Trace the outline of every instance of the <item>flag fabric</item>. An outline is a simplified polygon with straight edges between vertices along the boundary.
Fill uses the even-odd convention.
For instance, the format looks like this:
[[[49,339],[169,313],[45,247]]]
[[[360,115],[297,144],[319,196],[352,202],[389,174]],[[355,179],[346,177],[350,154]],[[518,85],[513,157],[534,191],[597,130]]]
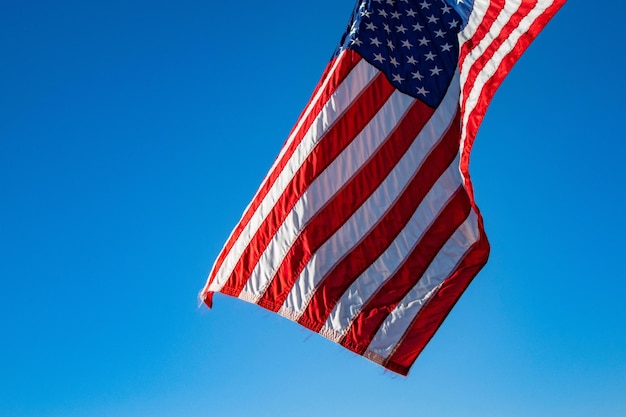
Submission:
[[[365,0],[357,2],[347,29],[314,92],[270,170],[218,256],[200,298],[211,308],[213,292],[220,292],[256,304],[292,320],[397,373],[405,375],[488,257],[489,246],[474,198],[469,175],[470,150],[490,100],[508,71],[557,10],[564,4],[562,0]]]

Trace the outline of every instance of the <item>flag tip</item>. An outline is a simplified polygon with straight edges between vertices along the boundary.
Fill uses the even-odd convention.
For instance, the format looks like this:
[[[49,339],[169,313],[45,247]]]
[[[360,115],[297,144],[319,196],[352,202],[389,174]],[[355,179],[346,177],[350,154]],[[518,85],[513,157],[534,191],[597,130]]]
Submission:
[[[213,292],[206,292],[200,295],[200,297],[202,302],[210,309],[212,309],[213,303],[212,301],[213,297]]]

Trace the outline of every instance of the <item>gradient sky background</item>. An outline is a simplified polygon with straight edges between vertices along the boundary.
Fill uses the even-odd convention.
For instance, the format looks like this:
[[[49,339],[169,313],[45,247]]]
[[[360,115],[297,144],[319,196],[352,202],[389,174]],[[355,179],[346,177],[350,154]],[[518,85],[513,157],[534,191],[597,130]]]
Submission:
[[[0,416],[154,416],[442,416],[570,416],[626,416],[626,182],[625,167],[626,67],[622,20],[626,7],[622,2],[592,3],[570,0],[531,46],[497,92],[476,141],[470,170],[492,248],[491,258],[405,378],[394,375],[287,320],[244,302],[217,294],[213,311],[199,306],[197,296],[218,253],[274,159],[312,91],[343,32],[354,0],[209,2],[193,0],[77,1],[3,1],[0,5],[0,363]]]

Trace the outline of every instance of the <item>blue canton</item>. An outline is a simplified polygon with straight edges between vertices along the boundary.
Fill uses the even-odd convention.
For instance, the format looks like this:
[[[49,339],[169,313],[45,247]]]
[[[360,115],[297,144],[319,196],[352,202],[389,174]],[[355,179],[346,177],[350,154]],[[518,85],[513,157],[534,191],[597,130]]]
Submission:
[[[465,24],[466,16],[461,17],[455,8],[441,0],[363,0],[354,11],[351,22],[338,50],[351,49],[359,53],[364,59],[384,73],[390,82],[400,91],[417,98],[434,108],[441,102],[454,75],[458,61],[459,51],[457,34]]]

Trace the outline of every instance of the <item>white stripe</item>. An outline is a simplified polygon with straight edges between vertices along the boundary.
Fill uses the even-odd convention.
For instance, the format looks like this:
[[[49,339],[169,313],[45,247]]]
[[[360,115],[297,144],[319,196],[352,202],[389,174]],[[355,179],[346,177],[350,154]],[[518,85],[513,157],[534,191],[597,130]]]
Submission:
[[[467,134],[467,128],[468,121],[482,94],[482,90],[487,81],[492,78],[497,71],[505,57],[512,51],[522,35],[526,33],[537,18],[543,14],[545,10],[553,4],[553,1],[539,1],[529,14],[522,19],[517,27],[502,44],[480,72],[472,86],[472,88],[466,99],[462,95],[462,100],[466,100],[462,122],[462,126],[461,147],[464,147]],[[482,53],[482,49],[476,48],[470,52],[472,64]],[[469,69],[465,70],[465,62],[463,65],[461,80],[461,85],[465,84],[467,75]],[[504,6],[509,14],[509,18],[513,14],[512,7]],[[494,39],[497,34],[493,34]]]
[[[470,15],[467,24],[459,34],[459,40],[462,47],[462,39],[471,39],[481,25],[482,22],[490,5],[490,1],[486,1],[475,1]]]
[[[299,276],[283,305],[279,313],[289,317],[298,317],[304,311],[316,289],[323,279],[346,254],[370,231],[397,199],[400,194],[419,169],[426,158],[432,150],[439,142],[454,120],[458,106],[459,83],[457,71],[441,104],[416,138],[409,149],[387,177],[370,197],[333,236],[318,249]]]
[[[302,127],[304,122],[318,103],[322,94],[324,93],[330,80],[334,75],[336,68],[345,57],[345,50],[337,58],[334,62],[332,67],[327,73],[326,77],[322,82],[315,95],[310,101],[297,123],[292,132],[282,147],[274,162],[251,200],[243,211],[244,215],[249,209],[270,177],[272,173],[276,168],[287,150]],[[236,226],[231,232],[226,241],[228,243],[234,234],[236,229]],[[219,256],[215,261],[210,271],[214,270],[217,264]],[[208,290],[209,281],[202,292],[203,293]]]
[[[349,145],[310,186],[296,204],[274,236],[255,267],[242,293],[243,296],[255,303],[270,283],[292,245],[309,222],[346,183],[355,175],[395,129],[415,99],[396,90],[374,117]]]
[[[334,62],[332,68],[327,73],[326,77],[318,89],[314,97],[311,99],[309,104],[304,111],[302,115],[298,120],[294,128],[282,147],[278,155],[273,164],[270,168],[259,189],[260,190],[272,173],[277,167],[280,161],[296,136],[298,135],[306,119],[317,105],[322,95],[326,91],[328,83],[335,75],[336,68],[337,68],[343,59],[347,59],[345,51],[341,53]]]
[[[491,26],[488,33],[483,38],[480,42],[471,49],[462,63],[460,70],[460,74],[461,85],[464,86],[470,71],[474,65],[487,50],[492,43],[498,39],[502,30],[522,3],[520,0],[508,0],[500,11],[496,19]],[[467,26],[458,36],[461,49],[465,43],[473,36],[475,32],[482,23],[482,18],[478,21],[479,15],[474,20],[474,13],[471,14],[470,20],[472,27]],[[461,88],[461,102],[463,102],[464,92]],[[487,11],[478,9],[477,14]]]
[[[376,69],[363,60],[355,67],[329,100],[315,120],[296,150],[242,232],[226,257],[209,288],[210,291],[218,292],[227,281],[239,259],[257,231],[300,167],[317,144],[319,140],[332,124],[336,122],[360,93],[367,87],[378,72]]]
[[[298,134],[308,116],[317,104],[321,96],[327,89],[328,82],[335,76],[336,69],[345,57],[345,52],[342,53],[335,61],[332,68],[328,71],[327,76],[323,81],[322,85],[318,88],[317,92],[299,119],[291,134],[287,139],[270,171],[276,168],[276,164],[280,160],[291,143]]]
[[[455,193],[461,186],[463,181],[459,169],[459,161],[458,156],[432,187],[412,216],[408,223],[385,252],[374,262],[352,284],[343,295],[329,316],[321,332],[339,335],[343,335],[368,301],[380,288],[404,263],[422,238],[424,233],[437,218]]]
[[[453,273],[473,244],[478,240],[479,236],[477,217],[473,210],[466,220],[457,230],[442,248],[419,281],[396,307],[383,323],[368,347],[368,352],[386,358],[392,354],[397,344],[402,340],[404,335],[421,309],[437,291],[442,283]]]

